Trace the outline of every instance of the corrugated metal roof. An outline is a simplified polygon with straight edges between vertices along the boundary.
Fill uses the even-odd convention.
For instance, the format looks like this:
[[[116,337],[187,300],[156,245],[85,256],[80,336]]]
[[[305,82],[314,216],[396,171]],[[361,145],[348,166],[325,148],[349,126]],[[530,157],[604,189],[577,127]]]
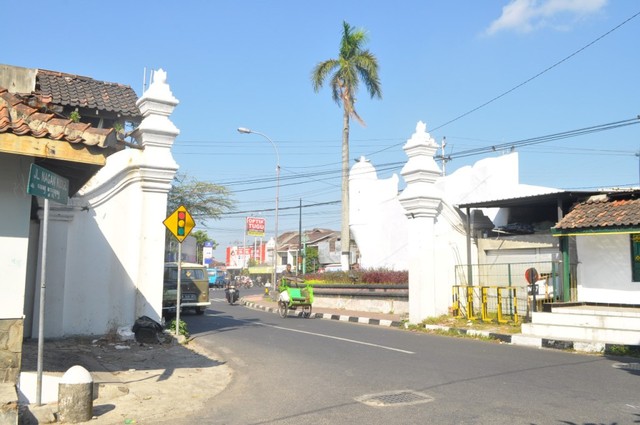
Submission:
[[[557,205],[560,201],[563,207],[585,199],[591,196],[602,193],[602,191],[597,190],[595,191],[562,191],[528,196],[499,199],[482,201],[457,205],[460,209],[471,208],[497,208],[522,207],[540,205]]]

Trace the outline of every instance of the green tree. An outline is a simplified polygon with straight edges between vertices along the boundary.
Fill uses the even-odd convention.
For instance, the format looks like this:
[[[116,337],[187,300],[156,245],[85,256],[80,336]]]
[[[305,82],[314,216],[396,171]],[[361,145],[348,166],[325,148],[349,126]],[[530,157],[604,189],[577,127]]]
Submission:
[[[213,249],[217,249],[218,243],[210,238],[206,231],[200,230],[192,231],[191,235],[196,239],[196,254],[197,262],[201,264],[204,262],[202,257],[203,253],[203,248],[206,242],[211,242],[213,246]]]
[[[177,173],[175,177],[168,195],[167,208],[168,215],[177,209],[181,204],[185,207],[193,217],[205,221],[208,219],[219,219],[222,214],[233,210],[234,202],[229,191],[226,187],[209,182],[198,181],[190,177],[185,174]]]
[[[185,174],[177,173],[175,177],[168,195],[167,204],[167,216],[175,211],[179,206],[183,205],[189,212],[194,219],[205,223],[209,219],[219,219],[223,213],[233,210],[235,203],[226,187],[208,182],[199,181],[189,177]],[[201,262],[202,247],[205,242],[209,241],[213,242],[215,248],[217,244],[205,231],[199,230],[195,230],[190,234],[196,238],[198,260]],[[177,244],[173,243],[175,239],[167,232],[167,244],[166,249],[169,253],[177,251]]]
[[[338,58],[324,61],[317,64],[312,71],[311,77],[314,91],[319,92],[327,78],[332,91],[332,98],[343,110],[342,151],[342,180],[341,189],[342,193],[341,228],[341,244],[343,269],[347,269],[349,264],[350,241],[349,220],[349,185],[348,181],[349,163],[349,141],[350,117],[354,118],[364,126],[364,122],[357,113],[355,109],[356,97],[359,84],[362,82],[371,98],[381,98],[382,94],[378,71],[378,59],[369,51],[363,47],[368,40],[367,33],[362,29],[356,29],[343,20],[343,29]]]
[[[305,249],[304,259],[305,263],[305,269],[306,273],[313,273],[317,272],[319,266],[318,251],[318,246],[307,246]]]

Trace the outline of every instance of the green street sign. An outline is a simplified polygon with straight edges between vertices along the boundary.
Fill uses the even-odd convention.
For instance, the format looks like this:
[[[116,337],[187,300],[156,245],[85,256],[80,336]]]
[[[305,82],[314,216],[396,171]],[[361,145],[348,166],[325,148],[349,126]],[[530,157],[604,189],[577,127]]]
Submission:
[[[30,172],[27,190],[29,194],[49,199],[49,200],[63,204],[67,204],[68,200],[69,183],[67,179],[35,164],[31,164]]]

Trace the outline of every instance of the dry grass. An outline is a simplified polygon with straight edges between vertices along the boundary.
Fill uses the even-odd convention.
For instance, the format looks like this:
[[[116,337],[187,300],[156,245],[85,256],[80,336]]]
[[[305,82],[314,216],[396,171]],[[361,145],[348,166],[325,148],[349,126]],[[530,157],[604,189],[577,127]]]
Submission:
[[[516,334],[521,332],[521,328],[520,323],[514,324],[516,323],[499,324],[495,320],[491,322],[484,322],[481,320],[469,320],[465,318],[458,318],[448,315],[444,315],[438,317],[426,319],[423,323],[424,324],[438,325],[451,328],[462,329],[469,329],[493,332],[503,334]]]

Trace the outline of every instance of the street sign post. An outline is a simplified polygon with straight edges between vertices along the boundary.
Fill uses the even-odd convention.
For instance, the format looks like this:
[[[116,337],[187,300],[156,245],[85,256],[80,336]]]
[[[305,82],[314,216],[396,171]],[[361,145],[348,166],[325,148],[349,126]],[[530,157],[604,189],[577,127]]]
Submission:
[[[63,204],[67,204],[69,183],[68,179],[60,176],[44,168],[32,163],[30,167],[29,179],[27,186],[27,193],[36,196],[44,198],[44,209],[42,235],[41,268],[40,279],[40,294],[38,340],[37,371],[36,394],[36,405],[41,406],[43,365],[44,335],[45,294],[46,290],[46,263],[47,257],[46,253],[47,247],[49,212],[49,200]]]
[[[176,317],[175,334],[177,338],[179,334],[181,292],[181,274],[182,269],[181,265],[182,261],[181,254],[182,241],[188,236],[191,231],[195,226],[195,223],[192,217],[184,206],[180,205],[177,209],[164,220],[163,223],[179,242],[178,247],[178,256],[177,261],[178,267],[177,271],[176,310]]]
[[[32,195],[42,197],[59,203],[66,204],[68,201],[68,195],[69,183],[67,179],[35,164],[31,164],[27,192]]]

